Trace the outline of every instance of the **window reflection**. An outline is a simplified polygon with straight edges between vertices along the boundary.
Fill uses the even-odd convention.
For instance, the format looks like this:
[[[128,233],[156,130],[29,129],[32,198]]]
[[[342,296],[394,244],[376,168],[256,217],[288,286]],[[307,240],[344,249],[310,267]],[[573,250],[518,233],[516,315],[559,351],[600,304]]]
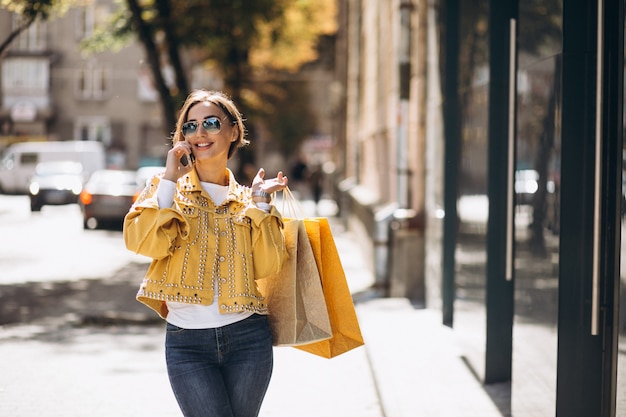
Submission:
[[[460,166],[457,207],[459,224],[455,254],[456,271],[455,276],[456,291],[454,327],[468,364],[481,380],[484,379],[486,332],[485,292],[486,286],[486,237],[488,206],[487,192],[488,120],[488,88],[489,84],[487,23],[488,19],[488,2],[484,0],[461,2],[461,15],[459,70],[460,125],[461,129]]]
[[[561,93],[561,27],[562,5],[560,1],[551,0],[538,5],[520,1],[518,45],[518,82],[516,156],[515,261],[515,312],[513,332],[513,371],[511,409],[513,415],[553,416],[556,408],[558,288],[559,252],[561,129],[560,123]]]

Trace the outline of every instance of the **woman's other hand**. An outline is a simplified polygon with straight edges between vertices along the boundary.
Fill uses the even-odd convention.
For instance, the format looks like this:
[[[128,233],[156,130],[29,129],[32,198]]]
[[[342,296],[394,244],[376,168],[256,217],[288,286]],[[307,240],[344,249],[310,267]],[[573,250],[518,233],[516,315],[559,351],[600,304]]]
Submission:
[[[282,171],[279,171],[276,178],[269,179],[265,179],[265,172],[263,168],[260,168],[252,182],[252,192],[261,191],[266,193],[271,194],[275,192],[283,190],[288,184],[288,178],[284,176]]]

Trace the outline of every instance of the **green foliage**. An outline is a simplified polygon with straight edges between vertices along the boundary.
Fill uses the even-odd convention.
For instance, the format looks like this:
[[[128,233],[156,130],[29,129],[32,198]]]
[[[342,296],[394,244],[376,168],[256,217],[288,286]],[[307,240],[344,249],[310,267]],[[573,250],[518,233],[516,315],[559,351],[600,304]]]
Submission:
[[[5,39],[0,39],[0,59],[5,55],[14,39],[18,37],[20,33],[28,28],[31,24],[37,20],[46,20],[55,15],[61,16],[73,5],[77,3],[77,0],[40,0],[36,1],[32,0],[0,0],[0,7],[8,10],[20,16],[20,22]]]
[[[134,41],[136,37],[133,29],[131,16],[129,11],[124,7],[118,7],[115,12],[111,15],[110,20],[107,25],[97,26],[91,36],[81,41],[80,47],[82,51],[88,54],[109,51],[117,51]]]
[[[299,0],[293,1],[283,1],[283,12],[281,16],[271,21],[257,21],[259,36],[255,40],[250,59],[252,66],[257,67],[296,71],[303,63],[312,61],[317,58],[317,43],[320,36],[332,34],[336,32],[336,0]]]
[[[78,0],[0,0],[0,7],[16,13],[22,16],[24,20],[39,19],[45,20],[54,15],[63,15],[69,8],[78,3]]]
[[[93,52],[116,49],[135,37],[144,45],[155,83],[159,92],[165,117],[163,122],[172,126],[174,109],[186,94],[190,67],[202,65],[212,67],[224,81],[224,90],[238,103],[248,120],[248,125],[273,117],[271,130],[276,140],[284,144],[285,153],[290,154],[313,129],[314,122],[306,108],[307,99],[304,95],[305,87],[294,91],[292,84],[264,82],[260,88],[256,81],[260,75],[271,80],[277,71],[296,72],[303,64],[317,59],[317,41],[320,36],[334,33],[336,29],[336,0],[119,0],[120,8],[105,28],[97,28],[93,36],[82,43],[84,50]],[[175,74],[175,86],[164,86],[163,63],[170,65]],[[269,107],[277,107],[276,113],[267,112]],[[181,59],[182,52],[186,60]]]

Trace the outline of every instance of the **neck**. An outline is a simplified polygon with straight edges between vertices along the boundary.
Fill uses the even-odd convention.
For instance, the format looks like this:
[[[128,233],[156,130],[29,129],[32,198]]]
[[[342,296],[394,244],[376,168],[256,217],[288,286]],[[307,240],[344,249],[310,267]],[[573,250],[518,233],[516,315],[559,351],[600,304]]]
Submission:
[[[204,166],[200,163],[196,163],[196,171],[201,182],[206,182],[221,185],[229,185],[229,178],[228,173],[225,167],[212,165],[208,166]]]

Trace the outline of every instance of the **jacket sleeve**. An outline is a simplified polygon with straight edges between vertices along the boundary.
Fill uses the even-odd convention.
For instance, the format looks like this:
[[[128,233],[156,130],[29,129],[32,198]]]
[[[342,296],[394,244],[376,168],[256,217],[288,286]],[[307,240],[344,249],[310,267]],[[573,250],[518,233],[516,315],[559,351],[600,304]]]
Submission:
[[[246,210],[246,216],[251,219],[252,248],[254,260],[254,267],[255,279],[262,279],[280,272],[284,262],[288,255],[287,254],[283,232],[283,222],[280,212],[272,205],[269,214],[251,204]]]
[[[126,247],[130,250],[153,259],[163,259],[172,253],[174,242],[177,236],[187,237],[189,233],[189,226],[181,214],[172,208],[159,208],[156,194],[159,178],[155,177],[142,193],[125,217],[124,222],[123,234]]]

